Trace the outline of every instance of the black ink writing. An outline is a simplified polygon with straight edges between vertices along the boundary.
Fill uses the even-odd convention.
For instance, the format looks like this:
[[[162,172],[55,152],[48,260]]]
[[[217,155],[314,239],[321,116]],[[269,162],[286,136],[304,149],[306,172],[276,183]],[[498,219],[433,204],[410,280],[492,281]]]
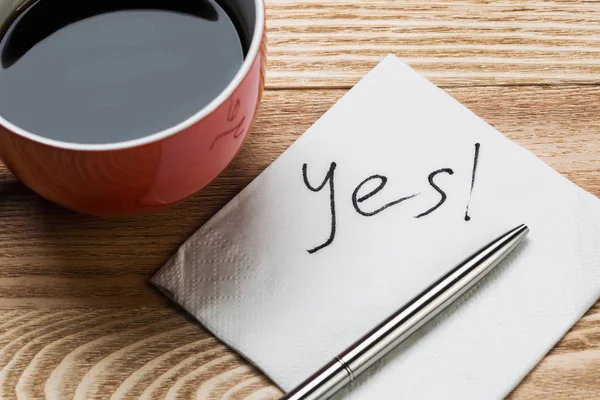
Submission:
[[[424,212],[416,216],[415,218],[420,218],[425,216],[431,213],[441,206],[445,202],[447,198],[446,193],[437,186],[433,180],[435,176],[441,173],[447,173],[451,175],[455,172],[449,168],[445,168],[433,172],[428,176],[428,180],[430,185],[441,195],[441,199],[435,206]]]
[[[307,163],[303,164],[302,170],[304,183],[308,189],[314,192],[318,192],[322,190],[327,183],[329,183],[330,197],[331,223],[331,226],[329,238],[322,244],[312,249],[307,250],[310,255],[330,245],[334,239],[336,231],[336,218],[334,184],[334,174],[336,166],[336,162],[332,162],[328,171],[324,179],[320,185],[316,187],[313,187],[308,180],[307,171]]]
[[[480,147],[480,143],[476,143],[475,145],[475,149],[473,166],[471,184],[468,202],[467,203],[464,219],[466,221],[470,221],[471,217],[469,215],[469,208],[473,191],[475,180],[476,172],[478,164]]]
[[[363,210],[359,207],[359,203],[361,203],[370,198],[376,194],[383,189],[387,182],[387,177],[380,175],[374,175],[369,177],[363,181],[357,186],[352,195],[352,201],[354,208],[360,215],[367,216],[373,216],[379,213],[387,208],[395,205],[412,198],[419,194],[415,194],[401,198],[392,202],[388,203],[377,209],[373,211],[369,212]],[[359,192],[362,187],[368,182],[377,178],[380,182],[378,186],[375,189],[363,196],[359,197]]]
[[[391,207],[418,196],[418,193],[403,197],[388,203],[381,205],[382,201],[378,201],[380,206],[372,211],[365,210],[375,206],[369,207],[364,203],[368,201],[378,203],[373,198],[384,189],[388,181],[388,177],[380,174],[376,174],[368,177],[358,184],[352,193],[351,197],[351,201],[355,211],[361,216],[370,217],[374,216]],[[331,221],[329,236],[325,242],[311,249],[307,250],[308,254],[313,254],[333,243],[336,235],[337,220],[336,215],[335,178],[335,172],[337,165],[335,162],[331,162],[330,166],[321,183],[317,186],[312,185],[309,181],[308,174],[308,166],[305,162],[302,166],[302,173],[305,186],[312,192],[321,192],[327,185],[329,188],[329,201]],[[451,168],[443,168],[432,172],[428,176],[429,185],[439,194],[440,198],[438,202],[430,208],[414,217],[418,219],[431,214],[438,209],[447,201],[448,197],[445,191],[440,188],[436,181],[438,174],[444,174],[453,175],[455,171]],[[474,148],[474,154],[469,196],[464,217],[465,222],[470,220],[469,211],[475,183],[481,147],[480,143],[475,143]],[[365,186],[370,183],[371,185]]]

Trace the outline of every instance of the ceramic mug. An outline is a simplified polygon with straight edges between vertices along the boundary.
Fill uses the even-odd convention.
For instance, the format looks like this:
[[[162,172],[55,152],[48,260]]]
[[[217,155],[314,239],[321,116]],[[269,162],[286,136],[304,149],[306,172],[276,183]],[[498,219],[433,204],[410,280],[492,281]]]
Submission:
[[[78,144],[54,140],[25,131],[0,117],[0,158],[14,175],[35,192],[49,200],[62,206],[83,213],[99,215],[125,215],[159,210],[182,201],[205,187],[227,167],[240,149],[253,124],[264,87],[266,60],[265,10],[263,0],[223,0],[231,9],[236,10],[251,39],[247,57],[233,79],[223,91],[206,106],[191,117],[167,129],[139,139],[109,144]],[[0,17],[10,15],[20,2],[5,2],[0,11]]]

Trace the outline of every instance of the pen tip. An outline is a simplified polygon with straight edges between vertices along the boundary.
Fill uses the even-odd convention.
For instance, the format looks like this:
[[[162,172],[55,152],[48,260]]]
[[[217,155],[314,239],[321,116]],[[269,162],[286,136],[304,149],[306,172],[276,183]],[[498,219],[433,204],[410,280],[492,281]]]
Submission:
[[[509,232],[507,235],[513,238],[519,243],[526,237],[529,232],[529,227],[525,224],[521,224]]]

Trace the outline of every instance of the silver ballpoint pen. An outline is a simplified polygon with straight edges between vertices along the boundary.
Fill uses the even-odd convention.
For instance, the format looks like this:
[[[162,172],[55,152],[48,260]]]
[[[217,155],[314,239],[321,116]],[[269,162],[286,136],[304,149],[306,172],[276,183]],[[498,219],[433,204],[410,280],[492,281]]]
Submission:
[[[485,246],[452,269],[372,330],[293,390],[284,396],[281,400],[321,400],[328,399],[417,331],[481,280],[490,272],[513,250],[521,243],[529,231],[527,225],[521,225],[504,234]]]

